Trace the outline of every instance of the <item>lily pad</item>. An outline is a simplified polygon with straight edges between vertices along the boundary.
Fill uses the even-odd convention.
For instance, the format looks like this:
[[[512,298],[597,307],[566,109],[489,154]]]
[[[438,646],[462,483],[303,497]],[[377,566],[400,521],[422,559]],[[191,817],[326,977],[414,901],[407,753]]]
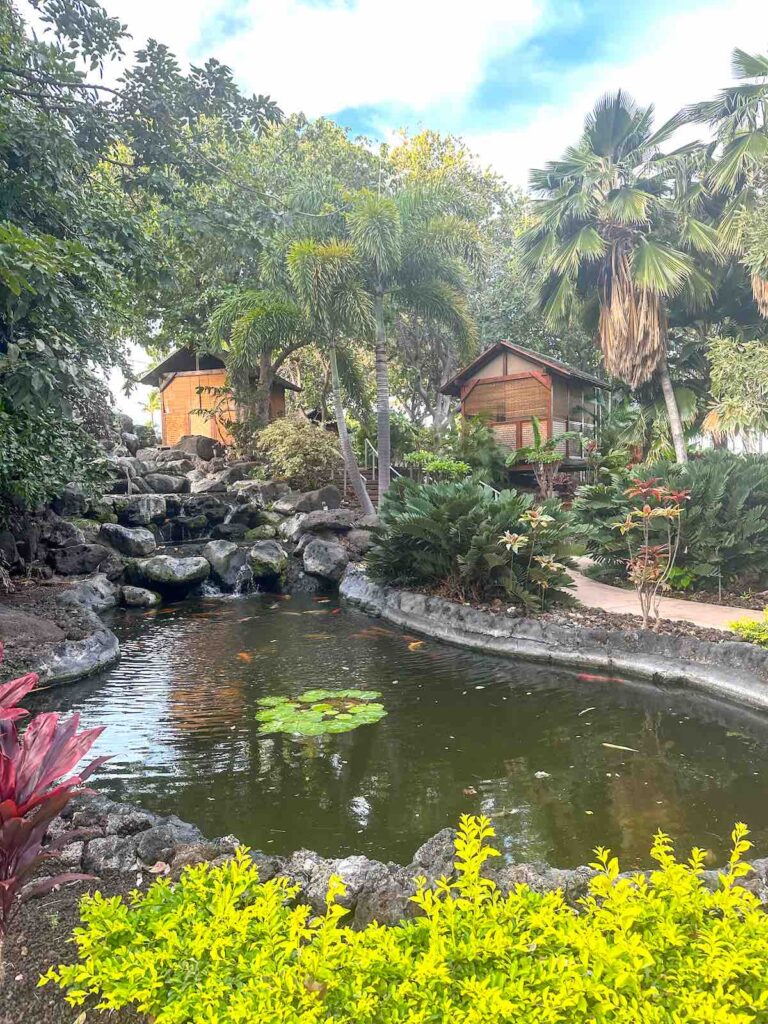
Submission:
[[[382,695],[378,692],[350,689],[342,690],[312,689],[295,698],[283,697],[268,697],[260,700],[256,718],[260,724],[259,733],[266,734],[279,732],[305,736],[316,736],[350,731],[360,726],[375,723],[386,715],[386,708],[376,700]]]

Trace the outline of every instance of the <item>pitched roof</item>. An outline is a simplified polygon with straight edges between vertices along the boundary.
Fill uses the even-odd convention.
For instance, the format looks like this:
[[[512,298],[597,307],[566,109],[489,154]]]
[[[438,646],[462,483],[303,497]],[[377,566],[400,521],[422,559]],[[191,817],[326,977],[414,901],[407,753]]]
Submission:
[[[492,345],[441,387],[440,393],[459,396],[460,392],[460,384],[475,375],[480,368],[493,357],[506,349],[562,376],[568,377],[583,381],[602,388],[610,388],[609,384],[595,376],[591,374],[568,365],[559,360],[508,341],[502,340]]]
[[[139,379],[140,383],[152,386],[158,387],[163,376],[181,372],[205,371],[224,368],[225,364],[221,358],[213,354],[205,353],[195,353],[189,346],[184,346],[173,351],[159,363],[144,373]],[[287,389],[298,391],[302,389],[292,382],[276,374],[275,383]]]

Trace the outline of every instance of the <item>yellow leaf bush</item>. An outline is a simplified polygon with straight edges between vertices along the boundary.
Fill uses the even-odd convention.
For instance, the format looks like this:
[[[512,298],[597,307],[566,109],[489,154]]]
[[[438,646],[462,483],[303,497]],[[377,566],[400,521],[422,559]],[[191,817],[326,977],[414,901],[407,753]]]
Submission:
[[[756,896],[735,883],[751,870],[742,858],[750,846],[743,824],[733,830],[733,853],[713,893],[702,882],[703,851],[694,849],[687,863],[677,863],[668,836],[658,832],[650,852],[659,867],[647,875],[619,876],[619,866],[608,850],[597,849],[596,876],[578,911],[567,907],[560,892],[539,895],[523,884],[506,896],[481,872],[485,859],[498,854],[485,843],[494,833],[488,818],[464,816],[456,840],[456,879],[442,879],[433,890],[420,878],[414,900],[422,915],[389,928],[373,924],[357,932],[341,923],[346,911],[337,903],[345,888],[338,878],[331,879],[325,914],[316,918],[306,905],[292,903],[299,890],[281,877],[262,884],[244,848],[225,865],[188,868],[176,885],[160,879],[146,894],[133,893],[127,906],[120,898],[86,897],[81,908],[84,926],[75,932],[80,962],[51,970],[40,982],[63,985],[70,1003],[80,1005],[93,996],[101,1009],[135,1006],[161,1024],[530,1024],[760,1024],[768,1023],[768,920]]]

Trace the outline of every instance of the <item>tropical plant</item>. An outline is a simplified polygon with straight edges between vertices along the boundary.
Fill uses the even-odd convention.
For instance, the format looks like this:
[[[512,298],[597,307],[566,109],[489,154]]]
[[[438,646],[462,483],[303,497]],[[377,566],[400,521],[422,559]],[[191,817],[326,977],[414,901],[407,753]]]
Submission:
[[[429,482],[438,481],[447,481],[464,479],[470,475],[471,469],[468,463],[434,454],[428,450],[420,449],[406,455],[403,460],[404,465],[416,469],[418,483],[424,483],[426,477]]]
[[[683,504],[690,496],[688,491],[671,491],[660,483],[658,477],[634,481],[625,493],[630,503],[630,508],[625,517],[611,525],[625,538],[629,555],[627,562],[627,575],[638,596],[644,628],[648,628],[649,616],[653,615],[655,628],[658,628],[661,597],[673,574],[680,545]],[[659,525],[664,533],[662,543],[654,543]],[[634,536],[637,530],[639,539]]]
[[[104,729],[98,728],[78,732],[79,714],[62,723],[57,713],[39,714],[20,735],[17,724],[28,712],[17,705],[38,683],[38,675],[30,673],[0,686],[0,980],[2,976],[2,943],[23,899],[38,895],[66,882],[92,877],[78,873],[68,873],[42,878],[37,884],[30,884],[30,879],[45,861],[52,858],[55,842],[42,849],[45,837],[52,820],[63,810],[74,792],[107,758],[99,757],[77,774],[66,777],[85,755]],[[78,833],[72,831],[63,838],[66,842],[78,840]],[[0,642],[0,662],[3,656],[3,648]]]
[[[261,699],[257,702],[260,708],[256,715],[260,733],[271,734],[280,732],[308,737],[349,732],[363,725],[375,723],[386,715],[386,708],[377,700],[382,696],[379,692],[354,689],[340,690],[317,689],[306,691],[296,697],[269,697]]]
[[[373,577],[394,585],[435,589],[454,599],[485,601],[502,598],[528,609],[540,609],[555,603],[566,603],[572,581],[567,571],[575,532],[573,519],[556,500],[535,507],[532,496],[504,490],[495,501],[483,486],[472,482],[420,485],[410,481],[397,481],[380,510],[381,526],[373,531],[374,544],[368,555],[368,568]]]
[[[469,464],[474,479],[499,489],[507,485],[509,477],[507,466],[507,451],[499,444],[493,431],[486,420],[481,416],[466,417],[457,415],[447,431],[437,439],[438,452],[443,456]]]
[[[75,930],[79,960],[50,970],[40,982],[61,985],[69,1003],[78,1007],[93,999],[109,1009],[136,1008],[160,1024],[202,1024],[209,1021],[341,1022],[483,1024],[492,1021],[628,1024],[635,1022],[761,1024],[768,1001],[764,980],[768,943],[768,921],[757,895],[739,882],[753,870],[743,859],[751,845],[745,825],[734,826],[732,855],[712,888],[704,878],[705,850],[695,848],[686,862],[678,862],[669,836],[657,831],[651,848],[654,870],[621,875],[618,859],[598,846],[588,893],[577,910],[567,905],[562,892],[538,893],[523,883],[504,894],[485,863],[499,853],[487,843],[495,833],[487,817],[462,816],[456,837],[454,872],[431,885],[417,877],[412,902],[419,915],[387,928],[374,923],[358,930],[344,924],[346,885],[337,875],[330,878],[324,915],[297,900],[300,889],[281,876],[260,884],[257,867],[243,847],[225,864],[187,867],[176,885],[164,879],[124,900],[95,893],[81,902],[82,927]]]
[[[294,488],[300,490],[312,490],[329,483],[338,477],[343,462],[338,439],[334,433],[309,421],[302,413],[276,419],[257,434],[255,449],[266,461],[270,474],[286,481]]]
[[[768,609],[764,609],[762,621],[755,621],[746,617],[733,621],[728,624],[731,629],[744,640],[762,647],[768,648]]]
[[[569,431],[543,440],[539,418],[533,415],[531,424],[533,440],[531,444],[518,449],[507,458],[508,466],[525,462],[532,466],[540,497],[545,500],[555,497],[555,479],[561,465],[565,458],[565,450],[560,451],[560,446],[571,440],[579,440],[581,435],[577,432]]]
[[[709,350],[712,403],[702,425],[702,430],[718,441],[726,439],[740,441],[747,452],[759,451],[761,439],[768,430],[768,345],[760,341],[745,341],[735,338],[717,337],[710,340]]]
[[[750,274],[754,299],[762,316],[768,316],[768,241],[765,235],[754,232],[755,216],[765,218],[765,189],[768,172],[768,54],[749,54],[738,48],[733,51],[731,64],[732,76],[739,83],[722,90],[714,99],[690,105],[683,113],[687,121],[708,124],[714,133],[716,146],[715,157],[709,169],[706,181],[708,188],[726,198],[719,226],[719,232],[724,248],[741,256]]]
[[[690,254],[718,257],[718,235],[702,217],[698,194],[680,168],[688,147],[664,158],[659,148],[671,136],[682,118],[673,119],[656,131],[652,131],[653,107],[640,108],[622,91],[603,97],[586,119],[582,139],[559,160],[531,173],[531,186],[542,197],[534,207],[534,224],[523,236],[527,267],[546,275],[541,290],[541,308],[553,325],[568,319],[592,304],[599,312],[597,331],[607,372],[636,388],[657,373],[665,400],[677,461],[687,460],[682,426],[667,363],[667,307],[672,299],[685,293],[693,304],[706,302],[711,287]]]
[[[156,414],[161,411],[161,403],[160,392],[156,389],[152,389],[145,400],[141,405],[142,410],[147,414],[147,424],[154,432],[156,429]]]

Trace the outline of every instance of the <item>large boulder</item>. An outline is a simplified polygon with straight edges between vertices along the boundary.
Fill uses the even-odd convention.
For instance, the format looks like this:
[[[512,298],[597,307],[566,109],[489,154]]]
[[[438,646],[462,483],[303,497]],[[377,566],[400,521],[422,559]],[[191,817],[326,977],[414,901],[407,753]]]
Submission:
[[[177,494],[188,493],[190,490],[190,482],[183,476],[174,476],[169,474],[155,473],[149,473],[144,478],[144,483],[149,487],[152,492],[160,494]]]
[[[208,461],[214,457],[222,447],[211,438],[201,435],[185,435],[174,445],[174,449],[189,456],[193,456],[203,460]]]
[[[118,522],[125,526],[134,527],[144,527],[152,523],[162,523],[166,517],[166,498],[159,494],[141,494],[117,498],[113,503],[113,507],[118,518]]]
[[[258,501],[262,504],[269,504],[289,492],[289,487],[285,482],[270,480],[255,480],[249,479],[234,482],[231,486],[236,493],[240,502]]]
[[[174,448],[164,449],[159,451],[155,460],[157,464],[188,462],[192,463],[188,453],[187,453],[175,447]]]
[[[207,559],[201,556],[181,557],[179,558],[167,555],[156,555],[146,559],[137,560],[128,567],[132,582],[138,581],[163,594],[174,596],[181,596],[209,577],[211,567]]]
[[[121,589],[104,574],[97,574],[87,579],[70,586],[58,599],[59,604],[75,605],[99,614],[114,607],[119,603]]]
[[[74,517],[83,516],[88,509],[88,498],[81,486],[75,483],[69,483],[64,488],[60,495],[53,500],[52,505],[53,509],[58,515]]]
[[[140,446],[140,441],[137,435],[130,432],[126,431],[121,434],[121,438],[123,445],[127,448],[131,455],[135,455]]]
[[[47,540],[50,547],[66,547],[77,544],[84,544],[86,540],[83,530],[74,523],[64,519],[57,519],[51,525]]]
[[[121,495],[147,494],[152,492],[150,485],[141,477],[137,476],[132,478],[123,477],[114,481],[111,485],[112,494]]]
[[[157,447],[145,447],[137,450],[135,454],[136,458],[150,462],[156,462],[161,449]]]
[[[241,504],[233,510],[227,521],[232,524],[243,524],[248,530],[261,524],[265,521],[263,511],[260,504],[256,501]]]
[[[160,595],[151,590],[141,587],[129,585],[122,586],[121,594],[122,602],[126,607],[149,608],[154,607],[161,603],[161,599]]]
[[[341,544],[319,539],[314,539],[305,548],[303,554],[303,564],[305,572],[333,582],[340,580],[349,561],[347,550]]]
[[[199,480],[191,481],[190,489],[192,494],[209,494],[222,493],[226,492],[227,488],[226,482],[218,477],[218,473],[216,475]]]
[[[358,514],[353,510],[339,509],[323,509],[310,512],[304,516],[298,527],[298,534],[322,532],[342,533],[351,530]]]
[[[83,575],[95,572],[112,554],[105,546],[93,543],[77,543],[61,548],[52,548],[48,554],[48,562],[57,574],[64,575]]]
[[[286,495],[277,500],[273,506],[276,511],[286,515],[292,515],[298,512],[309,512],[324,509],[336,509],[340,507],[342,498],[341,492],[333,485],[327,485],[316,490],[300,493]]]
[[[248,531],[246,525],[242,523],[235,523],[228,522],[215,525],[210,532],[211,539],[236,540],[243,539]]]
[[[154,534],[144,527],[129,527],[116,524],[104,523],[99,530],[99,539],[115,548],[124,555],[135,557],[144,557],[149,555],[158,547]]]
[[[214,495],[198,494],[193,493],[183,498],[182,507],[184,515],[189,516],[204,515],[209,523],[213,525],[224,522],[230,511],[230,506]]]
[[[227,540],[212,540],[203,548],[202,555],[210,562],[212,579],[226,590],[233,590],[247,560],[247,550]]]
[[[268,539],[256,542],[248,553],[248,562],[253,573],[254,579],[266,579],[278,577],[285,571],[288,561],[288,556],[284,549],[276,540]]]
[[[279,535],[284,539],[290,541],[296,541],[299,536],[299,527],[304,517],[305,513],[297,513],[279,524],[278,529]]]

